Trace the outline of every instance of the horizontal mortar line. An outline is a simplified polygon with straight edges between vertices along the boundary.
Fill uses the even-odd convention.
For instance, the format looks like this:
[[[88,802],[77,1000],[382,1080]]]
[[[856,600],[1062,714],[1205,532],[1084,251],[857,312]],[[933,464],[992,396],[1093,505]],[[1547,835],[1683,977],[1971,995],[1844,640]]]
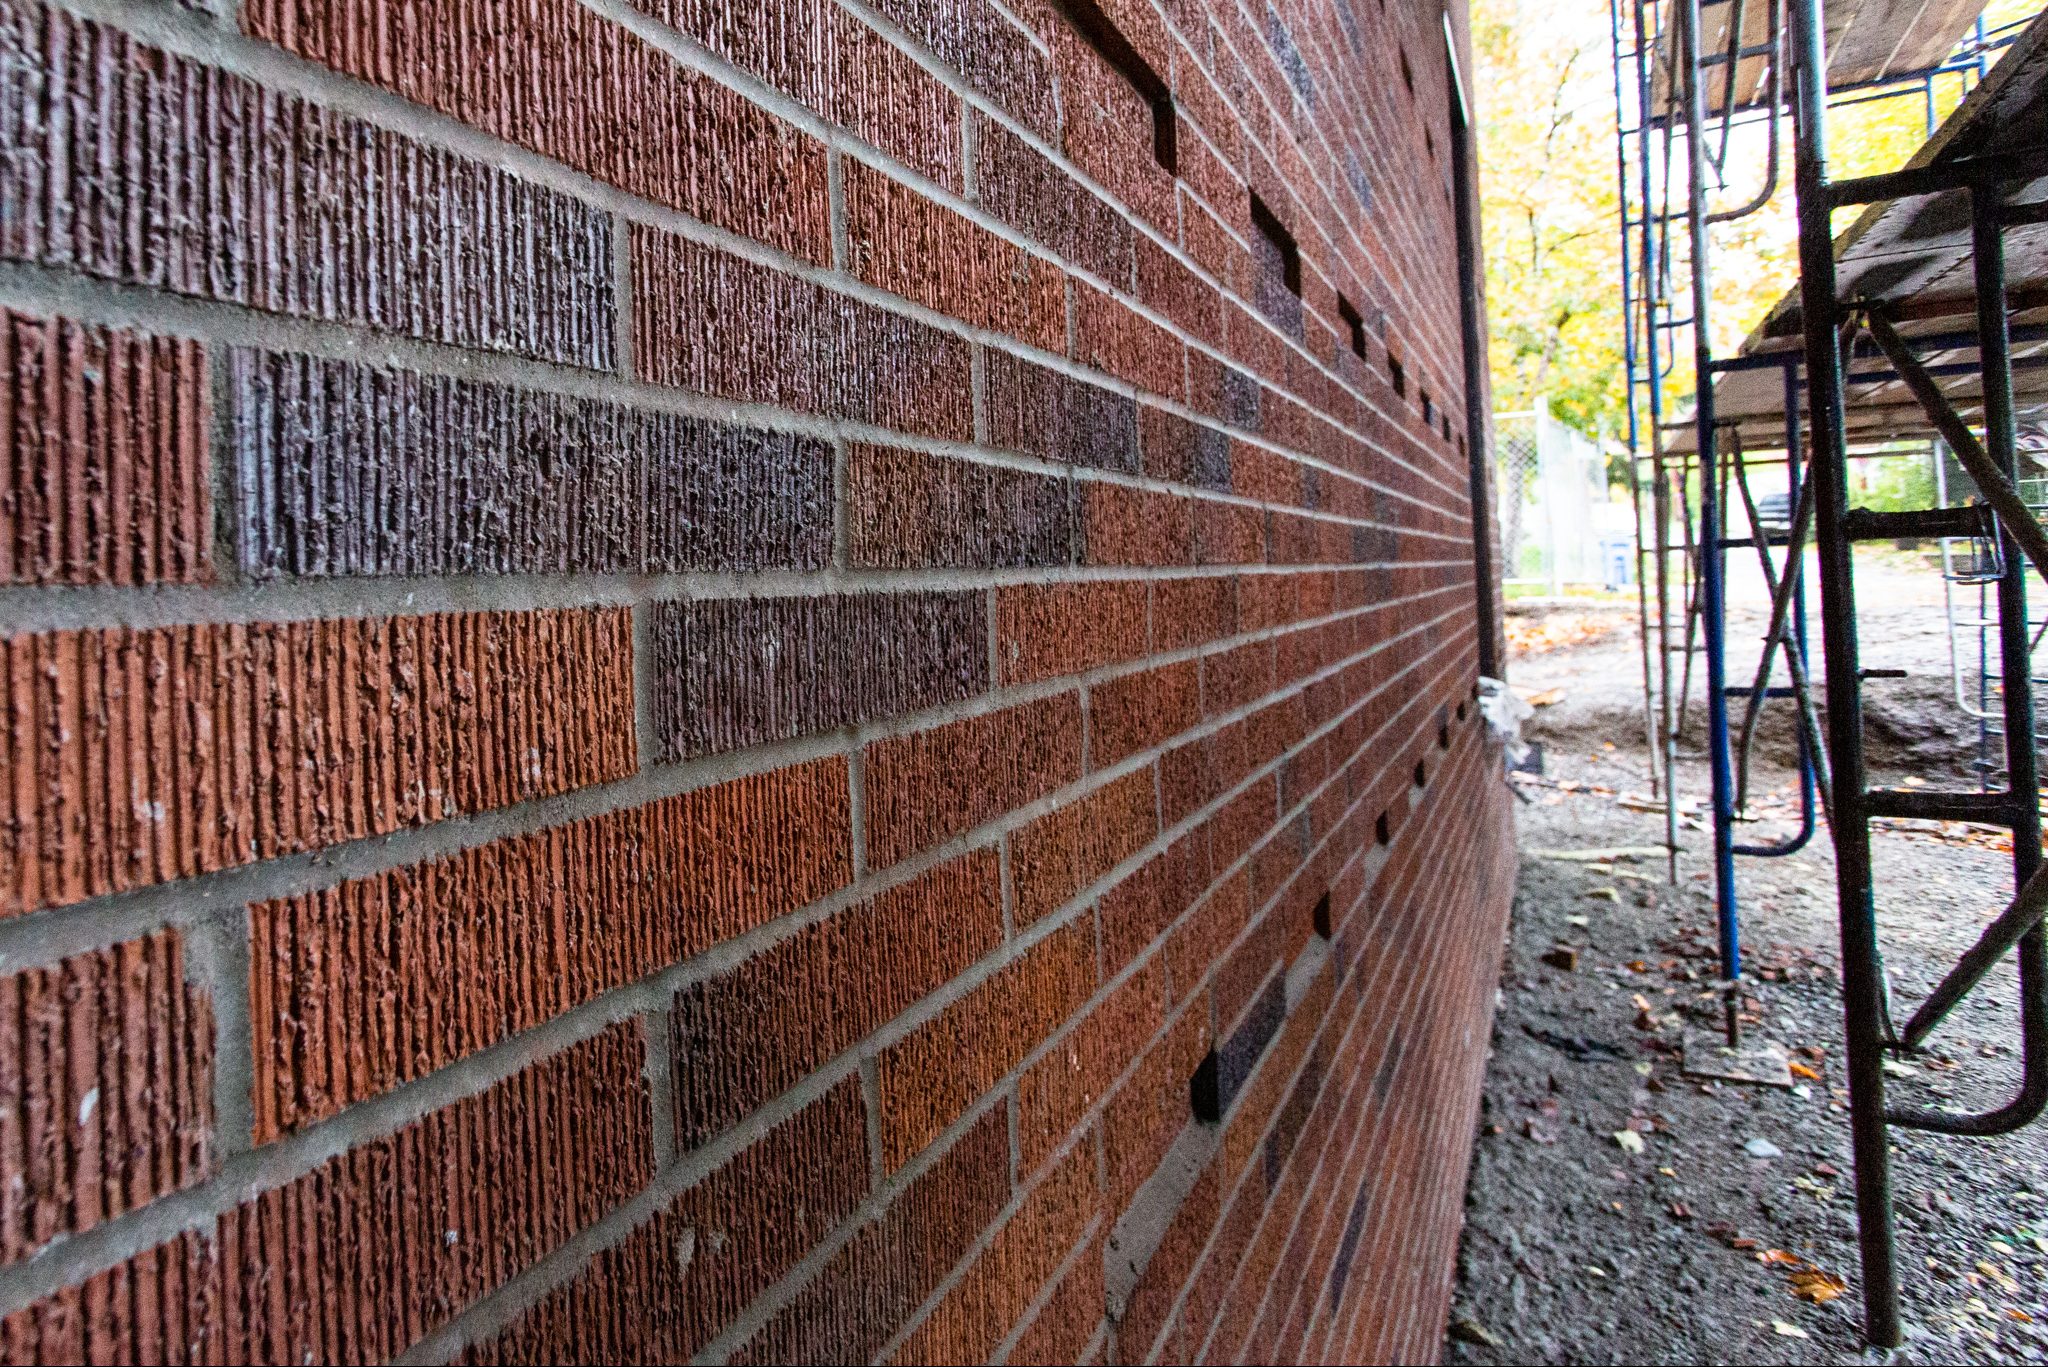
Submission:
[[[1344,1041],[1369,1028],[1371,998],[1361,991],[1358,1005],[1347,1019],[1337,1023],[1343,1027],[1336,1032],[1341,1037],[1337,1045],[1333,1046],[1333,1056],[1341,1056],[1334,1052],[1342,1050]],[[1340,1171],[1348,1167],[1352,1159],[1359,1151],[1359,1145],[1368,1141],[1372,1133],[1361,1128],[1343,1155],[1335,1156],[1326,1151],[1316,1155],[1312,1174],[1333,1167]],[[1432,981],[1434,968],[1442,956],[1443,942],[1432,936],[1434,942],[1430,945],[1429,961],[1422,971],[1412,972],[1410,994],[1420,992],[1422,984]],[[1370,1086],[1370,1079],[1355,1070],[1344,1087],[1338,1105],[1355,1096],[1361,1088]],[[1299,1229],[1308,1208],[1304,1205],[1298,1208],[1289,1224],[1290,1240],[1294,1231]],[[1294,1292],[1296,1297],[1305,1289],[1320,1302],[1322,1295],[1322,1287],[1305,1285]],[[1462,871],[1475,866],[1469,850],[1460,858],[1458,868]],[[1398,1018],[1405,1016],[1408,1002],[1414,999],[1410,995],[1397,1005],[1394,1015]],[[1270,1302],[1276,1288],[1268,1287],[1261,1301],[1261,1308]],[[1284,1312],[1290,1313],[1298,1300],[1291,1298]],[[1332,1029],[1330,1023],[1326,1022],[1324,1030]],[[1333,1218],[1338,1212],[1326,1211]],[[1290,1154],[1290,1164],[1296,1155]],[[1326,1220],[1325,1229],[1331,1228]],[[1233,1286],[1237,1281],[1233,1275]]]
[[[1226,109],[1236,117],[1242,135],[1247,145],[1255,148],[1270,169],[1292,188],[1292,180],[1281,175],[1281,161],[1268,144],[1254,132],[1254,121],[1239,111],[1236,100],[1212,74],[1209,66],[1193,53],[1192,46],[1168,17],[1166,22],[1178,41],[1180,49],[1186,51]],[[1370,249],[1372,245],[1359,235],[1356,225],[1357,217],[1338,201],[1332,184],[1320,174],[1315,160],[1304,154],[1299,158],[1323,200],[1326,213],[1322,215],[1310,214],[1320,228],[1332,222],[1342,225],[1360,259],[1371,262],[1379,259]],[[1385,276],[1376,269],[1372,273],[1390,287],[1389,292],[1400,294],[1406,304],[1409,317],[1418,319],[1430,313],[1415,296],[1405,276]],[[1294,124],[1290,111],[1277,108],[1262,86],[1254,83],[1254,90],[1274,126],[1292,131]],[[1330,144],[1321,121],[1313,121],[1310,126],[1323,153],[1323,160],[1333,167],[1340,164],[1335,147]],[[1223,34],[1224,47],[1244,70],[1250,67],[1237,52],[1228,35]],[[1369,116],[1354,97],[1360,116],[1355,120],[1369,128],[1381,122]],[[1411,212],[1392,216],[1405,226],[1414,218],[1412,197],[1407,202]],[[1382,174],[1374,179],[1376,183],[1389,183],[1402,187],[1400,179]],[[1390,248],[1395,256],[1401,253],[1391,240],[1382,239],[1382,244]],[[1319,269],[1318,274],[1334,287],[1327,273]],[[1347,82],[1342,88],[1348,96],[1354,95]],[[1408,250],[1414,250],[1419,244],[1411,243]],[[1371,211],[1369,205],[1364,212],[1369,215]]]
[[[152,5],[145,0],[43,0],[87,18],[114,23],[147,42],[353,116],[575,198],[629,220],[720,249],[983,346],[1004,350],[1040,365],[1133,397],[1136,387],[1059,354],[1028,346],[1005,334],[981,328],[866,283],[623,190],[559,162],[375,86],[209,22],[181,7]],[[1349,475],[1342,469],[1225,426],[1182,405],[1182,415],[1334,474]],[[1381,449],[1298,396],[1271,385],[1373,451]],[[1234,366],[1234,360],[1185,335],[1181,339]],[[732,85],[707,63],[690,68]],[[1150,314],[1137,299],[1116,295],[1128,308]],[[715,59],[731,78],[745,75]],[[848,151],[836,134],[827,143]],[[1404,464],[1392,451],[1382,451],[1387,459]],[[762,84],[777,101],[788,98]],[[1178,335],[1169,320],[1158,320]],[[1062,262],[1070,274],[1082,273]]]
[[[1108,1214],[1100,1210],[1087,1222],[1073,1247],[1063,1256],[1045,1283],[1024,1308],[1017,1321],[994,1347],[989,1356],[990,1363],[1004,1364],[1065,1284],[1067,1277],[1075,1272],[1103,1232]]]
[[[1080,1126],[1068,1132],[1038,1169],[1021,1175],[1012,1187],[1012,1198],[989,1224],[980,1231],[926,1297],[916,1305],[874,1356],[875,1362],[888,1364],[946,1298],[970,1275],[974,1267],[1042,1186],[1053,1178],[1060,1164],[1091,1139]],[[1015,1099],[1001,1087],[989,1089],[1009,1102]],[[1088,1222],[1087,1229],[1094,1229],[1102,1218],[1099,1210]]]
[[[1347,1018],[1333,1021],[1335,1011],[1327,1011],[1310,1040],[1301,1063],[1290,1077],[1297,1081],[1316,1043],[1324,1040],[1334,1032],[1337,1042],[1331,1046],[1333,1058],[1344,1056],[1343,1045],[1358,1030],[1364,1029],[1370,1006],[1370,998],[1361,992],[1358,1006]],[[1245,1196],[1253,1167],[1249,1162],[1237,1176],[1231,1192],[1231,1199],[1221,1204],[1220,1210],[1226,1214],[1240,1196]],[[1194,1261],[1193,1266],[1198,1268],[1215,1249],[1225,1220],[1219,1218]],[[1359,1087],[1369,1085],[1369,1079],[1354,1071],[1339,1100],[1339,1109],[1354,1095]],[[1182,1287],[1175,1297],[1168,1318],[1168,1322],[1184,1308],[1192,1287],[1192,1279],[1189,1284]],[[1370,901],[1373,888],[1370,883],[1361,892],[1360,898],[1345,918],[1345,925]],[[1345,972],[1341,969],[1334,972],[1332,1007],[1339,999],[1336,994],[1341,989]],[[1245,1263],[1241,1259],[1238,1268],[1233,1271],[1227,1287],[1235,1289]],[[1261,1132],[1261,1139],[1272,1132],[1272,1125],[1277,1123],[1280,1108],[1276,1108],[1266,1130]],[[1203,1346],[1205,1352],[1211,1345],[1208,1341],[1220,1327],[1220,1320],[1210,1327]],[[1320,1172],[1330,1157],[1325,1153],[1318,1156],[1316,1167]],[[1360,1135],[1354,1137],[1354,1146],[1346,1151],[1346,1160],[1357,1144],[1366,1135],[1362,1130]],[[1427,974],[1415,973],[1412,978],[1419,984],[1427,980]],[[1260,1307],[1267,1303],[1262,1295]],[[1290,1153],[1289,1162],[1294,1161],[1294,1154]],[[1256,1240],[1258,1230],[1251,1236]],[[1258,1317],[1255,1313],[1253,1319],[1254,1325]],[[1263,1229],[1263,1217],[1259,1226]]]
[[[84,323],[190,337],[227,346],[248,346],[513,388],[545,396],[606,403],[731,426],[908,449],[1054,477],[1069,477],[1353,525],[1359,521],[1328,511],[1262,501],[1230,491],[1053,460],[1003,448],[925,436],[822,414],[807,414],[769,404],[736,400],[583,368],[369,330],[358,325],[289,316],[227,302],[192,298],[33,263],[0,261],[0,306],[46,316],[52,313]],[[1356,473],[1335,470],[1345,481],[1456,520],[1458,513]],[[1257,437],[1253,443],[1293,463],[1304,463],[1297,454]],[[1237,429],[1215,426],[1233,440],[1248,440]]]
[[[1385,417],[1390,417],[1364,391],[1298,341],[1272,325],[1251,301],[1236,293],[1228,282],[1215,277],[1196,259],[1065,155],[995,102],[986,97],[915,38],[859,0],[840,0],[840,5],[917,62],[976,111],[998,123],[1061,170],[1074,182],[1105,202],[1138,233],[1142,233],[1197,278],[1216,289],[1219,298],[1235,301],[1262,327],[1293,349],[1316,371]],[[1137,305],[1136,311],[1213,358],[1235,367],[1238,363],[1199,336],[1186,330],[1142,301],[1102,281],[1093,272],[1069,263],[982,210],[978,204],[957,197],[940,186],[940,193],[928,196],[968,214],[980,225],[1056,263],[1078,279],[1101,285],[1105,291]],[[1270,387],[1312,410],[1341,430],[1349,431],[1315,405],[1275,383]],[[733,87],[745,95],[759,79],[735,68]],[[1175,175],[1175,188],[1187,190],[1199,203],[1208,204],[1189,182]],[[1247,247],[1222,214],[1213,215],[1235,242]],[[893,171],[897,164],[886,155],[861,158]],[[1219,150],[1216,159],[1236,177],[1243,179]],[[1214,145],[1199,124],[1191,124],[1204,141]],[[611,4],[614,0],[583,0],[588,5]],[[788,99],[772,87],[765,87],[773,96]],[[906,167],[920,181],[930,185],[918,172]],[[1026,25],[1025,31],[1035,46],[1037,40]],[[678,35],[686,45],[695,46],[688,38]],[[1420,316],[1419,308],[1410,308],[1411,315]],[[1240,115],[1240,128],[1250,137]]]
[[[295,574],[212,583],[0,585],[0,619],[12,637],[59,630],[144,629],[201,624],[248,624],[406,616],[452,612],[525,612],[643,607],[668,603],[730,601],[754,602],[847,595],[883,597],[916,594],[1252,578],[1307,577],[1465,568],[1469,558],[1282,564],[1177,566],[1165,569],[1119,566],[988,570],[772,569],[755,572],[698,571],[661,574],[523,571],[496,573],[475,570],[435,577],[409,575]],[[1401,532],[1441,540],[1436,534]]]
[[[0,919],[0,965],[13,972],[152,932],[166,925],[194,926],[216,918],[233,918],[249,903],[280,899],[461,853],[468,849],[823,758],[856,754],[870,742],[1049,698],[1087,686],[1088,674],[1003,686],[956,702],[866,723],[643,769],[625,778],[300,853],[293,853]],[[1246,710],[1210,718],[1147,751],[1129,756],[1113,775],[1133,771],[1178,744],[1212,734]],[[1344,610],[1331,616],[1227,638],[1233,644],[1252,643],[1428,596],[1422,595]],[[1166,664],[1199,657],[1201,646],[1160,654]],[[871,872],[866,883],[873,891],[892,886],[902,878]],[[1248,705],[1248,711],[1292,693],[1290,688]],[[1107,665],[1095,675],[1110,677]]]

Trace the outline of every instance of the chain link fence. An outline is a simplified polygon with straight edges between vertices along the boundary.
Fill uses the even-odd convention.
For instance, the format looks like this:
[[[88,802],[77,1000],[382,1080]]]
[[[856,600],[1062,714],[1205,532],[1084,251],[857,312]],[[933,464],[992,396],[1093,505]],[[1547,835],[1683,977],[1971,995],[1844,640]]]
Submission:
[[[1531,411],[1495,415],[1495,447],[1504,579],[1509,587],[1531,593],[1558,595],[1573,587],[1596,586],[1614,589],[1629,582],[1630,539],[1616,531],[1609,510],[1606,461],[1599,444],[1553,418],[1545,405]]]

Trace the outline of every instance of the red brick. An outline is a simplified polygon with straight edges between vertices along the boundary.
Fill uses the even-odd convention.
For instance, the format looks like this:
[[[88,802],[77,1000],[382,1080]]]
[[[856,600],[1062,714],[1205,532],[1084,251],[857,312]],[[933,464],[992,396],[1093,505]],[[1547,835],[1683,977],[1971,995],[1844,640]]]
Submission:
[[[892,1172],[920,1152],[1047,1037],[1091,995],[1096,981],[1092,926],[1083,921],[1062,927],[999,970],[905,1038],[883,1050],[877,1060],[882,1155],[885,1168]]]
[[[1198,831],[1184,836],[1105,892],[1100,904],[1105,973],[1115,974],[1148,948],[1193,905],[1208,880],[1205,833]],[[1188,985],[1176,979],[1176,1001],[1186,998]]]
[[[1097,581],[1004,587],[997,590],[997,647],[1003,684],[1029,683],[1063,675],[1084,673],[1142,652],[1146,633],[1147,589],[1136,581]]]
[[[1100,482],[1082,484],[1085,564],[1102,566],[1175,567],[1195,563],[1192,517],[1200,502],[1169,494]]]
[[[187,981],[183,939],[176,929],[167,930],[0,978],[0,1162],[0,1265],[14,1263],[61,1236],[78,1234],[210,1175],[213,1164],[213,1019],[210,995]]]
[[[1162,579],[1153,583],[1153,646],[1159,650],[1179,650],[1210,643],[1238,633],[1237,580],[1228,574]]]
[[[1196,662],[1186,661],[1155,669],[1121,675],[1090,689],[1090,760],[1093,767],[1109,767],[1134,754],[1153,748],[1198,724],[1200,713]]]
[[[849,446],[848,483],[849,558],[855,565],[880,568],[1065,566],[1070,560],[1073,522],[1066,479],[893,448],[856,444]]]
[[[1076,780],[1080,776],[1081,720],[1078,695],[1070,692],[871,743],[864,752],[868,851],[871,864],[882,867],[976,827]]]
[[[861,1228],[767,1324],[731,1356],[737,1362],[780,1363],[871,1359],[957,1263],[1010,1200],[1007,1110],[999,1105],[990,1109],[940,1156],[896,1194],[885,1210]]]
[[[1126,775],[1035,820],[1009,837],[1016,922],[1027,925],[1041,919],[1149,842],[1158,832],[1154,775],[1148,767]]]
[[[999,870],[994,850],[982,848],[803,929],[720,976],[693,984],[677,994],[672,1018],[671,1054],[678,1142],[693,1148],[834,1057],[996,949],[1004,939]]]
[[[1118,1344],[1125,1361],[1146,1361],[1166,1324],[1171,1305],[1192,1274],[1197,1259],[1217,1219],[1220,1201],[1218,1165],[1212,1161],[1201,1173],[1179,1207],[1127,1297],[1118,1320]]]
[[[1134,309],[1128,303],[1078,282],[1075,288],[1075,358],[1144,391],[1177,399],[1186,392],[1186,377],[1180,340]]]
[[[199,1230],[173,1239],[12,1315],[0,1328],[0,1340],[18,1360],[112,1362],[164,1356],[189,1361],[380,1361],[397,1356],[503,1282],[592,1224],[652,1180],[654,1165],[638,1025],[630,1020],[545,1059],[484,1091],[348,1151],[283,1186],[261,1192]]]
[[[367,81],[629,192],[822,263],[830,258],[825,148],[818,141],[573,0],[425,0],[408,8],[404,25],[390,25],[375,0],[255,0],[239,12],[244,30],[314,62]]]
[[[250,908],[250,979],[256,1139],[266,1141],[429,1072],[814,901],[852,879],[846,761],[832,758],[719,784],[649,804],[469,849],[457,855]],[[446,986],[457,978],[466,984],[458,1001]]]
[[[1091,1147],[1078,1147],[1033,1189],[1015,1213],[995,1231],[990,1243],[889,1360],[901,1364],[948,1364],[986,1361],[1061,1265],[1101,1206]]]
[[[772,404],[922,435],[965,441],[972,433],[968,343],[910,318],[742,258],[636,224],[632,236],[632,282],[635,322],[633,353],[638,374],[649,381],[742,401]],[[724,345],[713,348],[700,345],[706,326],[717,327]]]
[[[625,776],[635,769],[630,622],[623,610],[560,611],[53,632],[0,642],[0,699],[11,718],[0,770],[15,776],[0,798],[0,914],[15,914],[414,826]]]
[[[0,500],[0,584],[131,584],[207,582],[212,576],[209,429],[209,366],[199,343],[0,310]]]
[[[761,1291],[781,1277],[851,1213],[868,1188],[865,1118],[858,1081],[848,1078],[716,1169],[622,1241],[598,1254],[577,1277],[527,1310],[492,1340],[471,1346],[464,1359],[473,1363],[559,1361],[687,1361]]]
[[[1016,1340],[1005,1361],[1018,1367],[1077,1362],[1104,1322],[1105,1293],[1103,1252],[1099,1236],[1080,1251],[1050,1298],[1041,1307]]]
[[[1135,1069],[1113,1093],[1104,1112],[1103,1135],[1107,1192],[1113,1211],[1127,1210],[1138,1188],[1150,1177],[1179,1133],[1193,1118],[1189,1100],[1189,1082],[1212,1042],[1208,1014],[1199,1001],[1186,1008],[1162,1038],[1148,1048]]]
[[[1066,340],[1065,283],[1060,269],[861,162],[849,158],[844,164],[850,269],[866,282],[982,328],[1003,332],[1042,349],[1064,351]]]
[[[1019,1079],[1017,1132],[1020,1172],[1035,1173],[1068,1138],[1101,1098],[1159,1032],[1165,1022],[1165,975],[1161,961],[1156,956],[1114,989]]]

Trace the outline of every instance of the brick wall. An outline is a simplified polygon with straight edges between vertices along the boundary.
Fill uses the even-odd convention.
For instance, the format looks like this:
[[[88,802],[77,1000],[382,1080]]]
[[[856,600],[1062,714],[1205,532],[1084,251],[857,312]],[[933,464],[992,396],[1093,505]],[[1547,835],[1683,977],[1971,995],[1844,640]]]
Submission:
[[[1420,0],[416,0],[0,0],[0,1165],[0,1359],[79,1360],[1426,1359],[1439,1342],[1510,880],[1509,811],[1473,700],[1480,650],[1443,11]]]

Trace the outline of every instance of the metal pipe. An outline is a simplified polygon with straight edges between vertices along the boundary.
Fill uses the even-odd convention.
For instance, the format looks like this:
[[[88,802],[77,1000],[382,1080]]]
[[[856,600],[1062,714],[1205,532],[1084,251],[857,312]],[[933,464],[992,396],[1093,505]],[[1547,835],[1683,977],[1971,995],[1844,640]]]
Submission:
[[[1729,755],[1725,660],[1725,553],[1721,545],[1721,479],[1711,366],[1711,268],[1705,202],[1708,191],[1708,160],[1704,143],[1704,99],[1697,61],[1700,55],[1700,0],[1678,0],[1679,33],[1687,75],[1684,92],[1688,160],[1687,199],[1696,391],[1694,409],[1702,476],[1700,540],[1701,607],[1706,649],[1710,771],[1718,938],[1725,991],[1724,1022],[1731,1047],[1739,1035],[1736,1005],[1741,964],[1733,856],[1732,774]]]
[[[1663,756],[1665,844],[1668,882],[1675,887],[1678,881],[1677,771],[1677,741],[1672,690],[1669,492],[1663,451],[1662,378],[1656,320],[1663,268],[1652,213],[1652,162],[1648,137],[1639,137],[1637,151],[1644,214],[1642,224],[1643,301],[1645,322],[1644,351],[1652,462],[1652,508],[1655,521],[1656,575],[1660,748]],[[1644,0],[1633,0],[1636,47],[1636,79],[1639,110],[1648,111],[1652,99]]]
[[[1752,199],[1739,207],[1708,215],[1707,222],[1711,224],[1738,220],[1760,210],[1775,196],[1778,184],[1780,159],[1780,107],[1783,102],[1782,78],[1784,37],[1783,32],[1782,0],[1771,0],[1769,21],[1772,37],[1769,49],[1773,58],[1770,70],[1770,93],[1768,99],[1767,136],[1767,170],[1764,184]],[[1724,125],[1724,155],[1728,128]]]
[[[1629,186],[1626,135],[1618,131],[1616,141],[1617,179],[1622,221],[1620,233],[1622,291],[1621,312],[1624,323],[1625,398],[1629,452],[1628,476],[1637,548],[1644,546],[1643,502],[1639,464],[1640,433],[1636,389],[1637,361],[1631,235],[1628,212]],[[1643,693],[1643,712],[1652,796],[1660,795],[1664,781],[1657,740],[1648,609],[1648,582],[1639,553],[1634,564],[1637,595],[1639,648]],[[1619,0],[1609,0],[1611,53],[1613,57],[1613,91],[1618,130],[1626,129],[1622,81],[1622,32]]]
[[[1841,358],[1835,331],[1839,314],[1828,188],[1826,44],[1818,0],[1793,0],[1792,28],[1795,80],[1795,190],[1799,231],[1800,281],[1821,583],[1845,1025],[1866,1340],[1887,1349],[1901,1342],[1884,1099],[1882,1016],[1883,989],[1873,912],[1858,650],[1850,546],[1845,533],[1847,482]]]
[[[2035,743],[2026,576],[2015,525],[2001,517],[2004,569],[1997,584],[1997,617],[2000,642],[2004,732],[2015,882],[2025,896],[2041,869],[2038,756]],[[2017,428],[2010,363],[2005,259],[2001,216],[2004,194],[1995,181],[1974,188],[1971,197],[1973,259],[1983,380],[1985,452],[2004,483],[2018,478]],[[2037,916],[2018,938],[2022,1059],[2022,1084],[2012,1100],[1994,1111],[1973,1115],[1898,1109],[1888,1115],[1893,1124],[1951,1134],[1986,1135],[2010,1132],[2034,1120],[2048,1104],[2048,934]],[[2023,521],[2039,534],[2030,514]]]

